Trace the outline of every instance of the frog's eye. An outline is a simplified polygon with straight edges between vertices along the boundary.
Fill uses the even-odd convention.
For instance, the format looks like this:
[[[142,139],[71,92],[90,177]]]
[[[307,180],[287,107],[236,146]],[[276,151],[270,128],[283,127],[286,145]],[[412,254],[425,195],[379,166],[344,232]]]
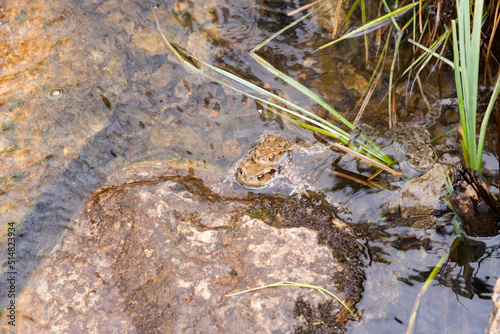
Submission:
[[[419,161],[418,159],[414,157],[410,154],[407,154],[406,157],[406,161],[410,162],[411,163],[418,163]]]
[[[274,161],[275,157],[275,155],[271,155],[268,159],[270,161]]]
[[[264,174],[261,174],[257,175],[257,180],[259,180],[259,181],[263,179],[265,175]]]

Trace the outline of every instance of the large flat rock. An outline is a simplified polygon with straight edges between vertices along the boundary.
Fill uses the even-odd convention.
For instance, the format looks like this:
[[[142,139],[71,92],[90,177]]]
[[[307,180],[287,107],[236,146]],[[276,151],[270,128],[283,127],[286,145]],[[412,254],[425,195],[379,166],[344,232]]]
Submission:
[[[23,333],[255,333],[284,333],[320,329],[324,332],[339,332],[352,317],[338,302],[314,290],[295,287],[279,287],[264,289],[232,297],[227,294],[282,281],[300,282],[323,287],[334,293],[353,309],[360,298],[364,276],[360,263],[362,249],[351,234],[348,227],[321,207],[313,208],[311,203],[296,204],[293,200],[272,196],[249,198],[222,197],[208,189],[201,180],[192,176],[156,176],[161,173],[156,168],[153,179],[144,168],[126,174],[141,176],[120,184],[121,177],[110,178],[113,182],[94,193],[84,209],[76,215],[58,244],[41,267],[36,270],[16,303],[16,332]],[[311,220],[322,223],[314,228],[290,227]],[[1,320],[4,330],[9,320],[5,313]],[[272,225],[289,227],[279,228]]]

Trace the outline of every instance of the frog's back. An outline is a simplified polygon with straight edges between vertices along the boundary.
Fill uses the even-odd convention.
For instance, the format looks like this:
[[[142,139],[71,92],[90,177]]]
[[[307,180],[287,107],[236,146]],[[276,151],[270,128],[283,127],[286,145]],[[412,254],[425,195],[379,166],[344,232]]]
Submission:
[[[426,128],[410,123],[405,124],[400,124],[392,128],[388,131],[387,135],[396,145],[400,146],[401,150],[405,152],[407,148],[417,145],[426,144],[430,144],[431,140],[430,134]]]
[[[429,111],[422,120],[412,122],[415,126],[427,129],[435,125],[441,114],[444,106],[453,106],[458,104],[458,100],[455,98],[445,98],[447,99],[442,99],[435,102],[431,107]]]

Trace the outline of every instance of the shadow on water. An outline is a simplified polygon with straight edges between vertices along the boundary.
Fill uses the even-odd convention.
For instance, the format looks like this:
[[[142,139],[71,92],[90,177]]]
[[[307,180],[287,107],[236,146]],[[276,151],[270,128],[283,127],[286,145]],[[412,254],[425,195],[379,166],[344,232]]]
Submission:
[[[16,265],[17,279],[16,288],[20,290],[25,286],[31,274],[44,260],[50,253],[67,227],[73,214],[81,207],[83,202],[98,186],[104,182],[109,173],[109,166],[118,156],[127,159],[126,152],[137,143],[137,133],[143,129],[139,121],[127,114],[127,108],[124,104],[116,107],[107,126],[98,133],[85,147],[78,156],[57,179],[54,185],[41,194],[29,217],[22,223],[16,238]],[[7,289],[1,289],[0,294],[0,308],[6,307],[9,302]],[[4,263],[4,273],[0,277],[0,281],[6,282],[10,274]]]

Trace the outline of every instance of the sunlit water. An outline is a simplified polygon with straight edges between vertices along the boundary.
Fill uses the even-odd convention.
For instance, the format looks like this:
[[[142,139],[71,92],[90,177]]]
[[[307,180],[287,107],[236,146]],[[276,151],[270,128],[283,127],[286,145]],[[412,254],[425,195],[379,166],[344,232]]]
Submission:
[[[260,113],[261,107],[253,101],[183,67],[168,50],[157,32],[150,2],[135,1],[113,2],[86,1],[81,6],[69,1],[12,2],[4,11],[1,20],[10,29],[0,34],[4,60],[1,65],[0,108],[2,119],[0,189],[2,235],[0,239],[4,248],[8,222],[16,222],[19,287],[54,247],[74,213],[81,207],[87,197],[114,172],[138,160],[177,157],[203,161],[228,170],[265,131],[281,132],[312,143],[315,139],[309,134],[267,113]],[[397,226],[381,215],[390,192],[370,189],[329,173],[340,153],[330,152],[315,160],[304,172],[317,189],[321,189],[340,206],[352,212],[341,217],[359,228],[360,239],[370,251],[367,261],[365,290],[362,301],[357,305],[361,320],[350,325],[349,333],[400,333],[406,330],[415,299],[427,277],[456,237],[450,224],[427,230]],[[249,56],[249,50],[293,20],[283,14],[300,6],[301,1],[276,2],[243,0],[226,2],[160,3],[155,10],[162,28],[174,42],[206,61],[229,69],[261,85],[266,84],[301,106],[327,117],[318,106],[274,77]],[[324,51],[315,52],[316,48],[328,40],[328,32],[308,19],[268,43],[262,53],[273,65],[319,93],[325,101],[349,118],[359,96],[355,85],[363,82],[362,78],[350,82],[357,74],[369,78],[371,72],[365,69],[362,39],[350,40]],[[470,262],[449,261],[421,300],[417,322],[417,332],[483,333],[493,307],[490,298],[499,270],[498,239],[485,240],[487,246],[482,255]],[[369,176],[366,167],[344,156],[336,165],[340,169]],[[369,112],[383,111],[384,92],[375,93]],[[8,301],[5,290],[0,290],[2,308]],[[490,167],[497,164],[493,156],[487,156]],[[3,251],[0,257],[3,263],[7,256]],[[453,81],[451,76],[441,81]]]

